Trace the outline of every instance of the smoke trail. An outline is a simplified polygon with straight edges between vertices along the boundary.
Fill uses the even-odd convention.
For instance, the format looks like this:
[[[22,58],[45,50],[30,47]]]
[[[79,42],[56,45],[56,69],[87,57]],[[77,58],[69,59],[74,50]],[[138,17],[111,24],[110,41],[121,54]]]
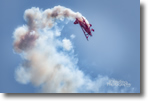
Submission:
[[[92,80],[81,71],[77,65],[78,59],[75,57],[74,50],[73,46],[70,40],[70,39],[65,38],[63,39],[57,38],[60,37],[62,28],[60,28],[56,25],[56,21],[58,20],[62,20],[65,18],[69,20],[73,20],[77,18],[81,19],[81,14],[77,12],[74,12],[70,9],[60,6],[55,6],[54,8],[43,11],[38,8],[35,8],[27,9],[24,14],[24,18],[27,23],[27,24],[18,28],[14,31],[14,44],[13,42],[15,52],[16,52],[21,55],[23,59],[23,63],[16,69],[16,80],[21,83],[26,84],[30,82],[34,85],[42,88],[42,92],[55,93],[70,93],[81,92],[85,93],[94,92],[94,93],[101,92],[127,92],[125,88],[121,89],[116,87],[111,87],[107,86],[107,83],[110,79],[106,76],[104,77],[99,75],[96,79],[97,80]],[[133,92],[133,88],[132,90],[128,91],[129,92]],[[76,36],[72,35],[71,37],[73,38]],[[54,26],[55,30],[52,29]]]

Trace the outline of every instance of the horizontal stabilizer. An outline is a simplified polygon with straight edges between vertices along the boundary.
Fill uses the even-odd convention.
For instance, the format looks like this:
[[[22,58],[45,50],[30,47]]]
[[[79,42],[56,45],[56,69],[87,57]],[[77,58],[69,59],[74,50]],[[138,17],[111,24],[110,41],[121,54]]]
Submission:
[[[94,33],[94,29],[90,29],[93,31]]]

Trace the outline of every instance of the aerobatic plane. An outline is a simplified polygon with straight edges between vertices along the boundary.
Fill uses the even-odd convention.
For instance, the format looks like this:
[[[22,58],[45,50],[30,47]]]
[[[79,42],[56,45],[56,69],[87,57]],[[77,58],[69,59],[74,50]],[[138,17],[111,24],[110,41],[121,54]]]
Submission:
[[[90,28],[92,25],[86,22],[86,21],[82,16],[82,20],[81,18],[76,18],[75,22],[73,23],[75,24],[79,24],[84,33],[85,36],[88,41],[88,37],[91,36],[92,36],[91,30],[92,31],[94,32],[94,29],[90,29]]]

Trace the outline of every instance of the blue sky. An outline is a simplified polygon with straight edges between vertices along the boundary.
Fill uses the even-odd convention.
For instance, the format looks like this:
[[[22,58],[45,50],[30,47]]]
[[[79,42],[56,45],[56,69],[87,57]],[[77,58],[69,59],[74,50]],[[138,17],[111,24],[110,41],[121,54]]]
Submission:
[[[66,36],[68,36],[75,33],[76,37],[73,41],[75,52],[79,60],[78,63],[79,68],[86,74],[91,76],[92,79],[96,77],[98,74],[119,80],[127,81],[135,88],[137,93],[140,92],[140,1],[138,0],[86,0],[88,1],[82,0],[75,0],[71,1],[65,0],[47,0],[41,1],[31,0],[15,0],[11,1],[7,0],[1,0],[0,7],[1,16],[0,17],[0,25],[1,31],[0,44],[1,48],[0,55],[0,92],[5,93],[31,93],[38,92],[39,88],[34,87],[30,84],[24,85],[21,84],[16,81],[14,75],[15,70],[21,62],[21,57],[13,52],[13,47],[12,45],[13,41],[12,34],[17,27],[22,25],[26,23],[23,18],[24,11],[29,8],[34,7],[38,7],[44,10],[48,8],[52,8],[58,5],[64,6],[73,10],[74,11],[79,12],[88,19],[95,31],[92,38],[91,36],[88,41],[86,41],[82,31],[78,25],[73,25],[73,22],[69,22],[64,28],[62,32]]]

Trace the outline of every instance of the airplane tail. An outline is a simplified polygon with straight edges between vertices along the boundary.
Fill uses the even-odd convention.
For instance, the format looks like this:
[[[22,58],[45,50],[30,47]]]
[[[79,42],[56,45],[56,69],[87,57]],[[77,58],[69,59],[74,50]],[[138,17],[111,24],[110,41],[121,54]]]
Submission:
[[[78,20],[77,17],[74,23],[74,24],[78,24]]]

